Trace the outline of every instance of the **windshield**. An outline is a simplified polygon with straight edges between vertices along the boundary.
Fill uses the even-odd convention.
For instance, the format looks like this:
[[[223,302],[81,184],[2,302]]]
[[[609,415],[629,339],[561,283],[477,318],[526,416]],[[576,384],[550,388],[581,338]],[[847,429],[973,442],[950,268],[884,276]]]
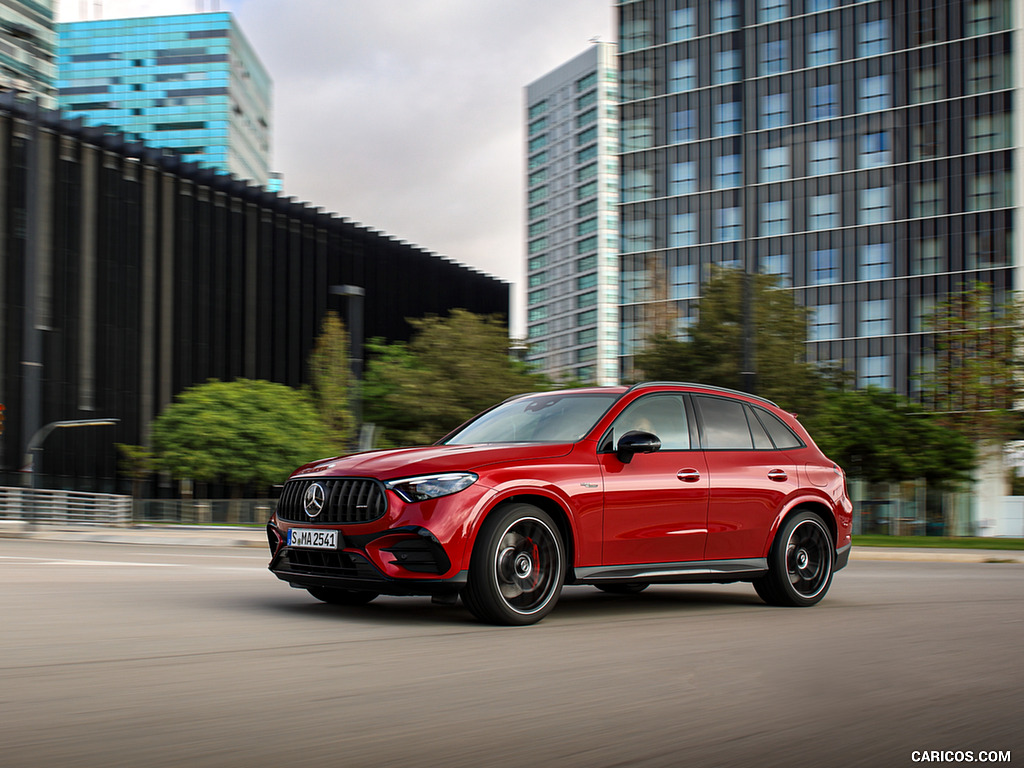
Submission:
[[[620,397],[619,393],[564,394],[534,395],[504,403],[478,417],[446,440],[444,444],[473,444],[503,442],[575,442],[584,437],[610,406]]]

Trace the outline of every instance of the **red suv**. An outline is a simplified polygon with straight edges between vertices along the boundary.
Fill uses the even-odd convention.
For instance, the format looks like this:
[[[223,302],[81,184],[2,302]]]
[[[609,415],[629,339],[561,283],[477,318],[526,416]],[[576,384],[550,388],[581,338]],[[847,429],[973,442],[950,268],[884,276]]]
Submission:
[[[633,594],[652,584],[750,581],[765,603],[809,607],[823,598],[836,571],[846,565],[851,547],[851,507],[842,470],[822,454],[796,419],[769,401],[745,393],[693,384],[646,383],[628,387],[589,388],[519,395],[485,411],[432,446],[370,452],[315,462],[299,468],[288,480],[267,529],[272,558],[269,568],[280,578],[330,604],[366,604],[378,595],[432,595],[437,602],[453,604],[458,597],[482,621],[516,625],[536,623],[554,608],[564,584],[588,584],[610,593]]]

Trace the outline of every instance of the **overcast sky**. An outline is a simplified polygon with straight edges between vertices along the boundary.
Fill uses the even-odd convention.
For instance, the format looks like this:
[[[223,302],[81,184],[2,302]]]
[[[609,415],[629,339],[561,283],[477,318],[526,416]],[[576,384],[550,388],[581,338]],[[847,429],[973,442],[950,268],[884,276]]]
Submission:
[[[518,284],[514,293],[521,299],[523,248],[523,103],[525,86],[585,50],[593,37],[612,40],[612,0],[101,0],[60,0],[59,21],[153,15],[220,9],[232,12],[274,81],[272,168],[284,174],[284,193]]]

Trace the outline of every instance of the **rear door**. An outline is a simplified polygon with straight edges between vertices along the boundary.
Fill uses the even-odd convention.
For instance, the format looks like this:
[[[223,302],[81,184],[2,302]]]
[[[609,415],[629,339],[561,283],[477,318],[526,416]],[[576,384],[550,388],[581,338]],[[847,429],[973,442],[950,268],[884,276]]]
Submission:
[[[779,420],[763,409],[732,398],[695,394],[693,401],[698,414],[702,442],[710,481],[706,559],[712,560],[762,557],[771,528],[787,497],[798,488],[797,465],[784,450],[777,449],[765,426],[761,412],[781,424]]]

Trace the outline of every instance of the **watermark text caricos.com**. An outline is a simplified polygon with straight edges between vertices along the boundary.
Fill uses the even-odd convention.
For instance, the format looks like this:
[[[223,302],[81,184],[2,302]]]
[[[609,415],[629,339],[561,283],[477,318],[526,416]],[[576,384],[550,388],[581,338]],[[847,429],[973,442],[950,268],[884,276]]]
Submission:
[[[916,763],[1011,763],[1011,751],[984,750],[980,751],[962,750],[916,750],[911,753],[911,760]]]

